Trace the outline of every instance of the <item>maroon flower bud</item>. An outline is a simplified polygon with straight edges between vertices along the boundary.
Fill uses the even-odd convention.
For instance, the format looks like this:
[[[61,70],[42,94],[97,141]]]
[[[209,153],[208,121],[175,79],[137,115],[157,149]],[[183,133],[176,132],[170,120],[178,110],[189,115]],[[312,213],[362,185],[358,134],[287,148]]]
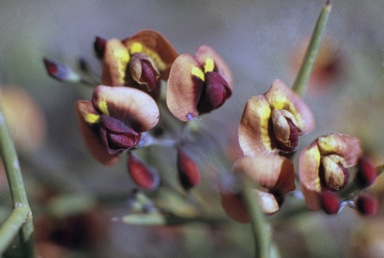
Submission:
[[[326,213],[330,215],[335,214],[337,214],[339,210],[341,202],[337,194],[333,192],[325,191],[321,193],[320,194],[320,203],[321,207],[324,211]]]
[[[151,190],[155,189],[159,186],[160,182],[160,177],[157,171],[153,168],[148,166],[141,161],[131,153],[129,153],[128,156],[128,172],[130,175],[133,181],[140,187]]]
[[[182,186],[185,190],[188,190],[196,186],[200,181],[200,173],[198,168],[196,164],[184,151],[179,148],[177,150],[177,169],[180,182]]]
[[[94,43],[94,48],[96,56],[100,59],[103,59],[105,51],[106,44],[106,40],[102,38],[97,36]]]
[[[110,116],[105,115],[101,115],[100,119],[99,128],[102,139],[105,145],[108,149],[108,154],[114,154],[119,152],[123,150],[128,150],[137,146],[140,141],[141,135],[126,125],[121,121],[117,119]]]
[[[363,193],[363,194],[359,196],[359,197],[356,201],[356,208],[360,213],[361,214],[367,216],[373,216],[377,213],[379,204],[378,205],[378,201],[376,197],[372,195],[367,193]]]
[[[358,162],[358,169],[356,173],[355,181],[356,185],[362,189],[368,187],[373,184],[376,178],[377,174],[377,172],[375,166],[371,160],[365,157],[360,157],[359,161]]]
[[[70,82],[79,82],[81,81],[81,77],[70,68],[70,67],[44,58],[43,61],[49,76],[59,81]]]

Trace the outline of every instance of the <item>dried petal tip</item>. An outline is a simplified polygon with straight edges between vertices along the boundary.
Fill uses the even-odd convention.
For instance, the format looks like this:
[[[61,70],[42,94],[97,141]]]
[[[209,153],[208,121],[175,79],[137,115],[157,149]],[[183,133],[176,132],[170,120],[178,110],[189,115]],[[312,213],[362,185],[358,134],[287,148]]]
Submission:
[[[60,81],[71,82],[80,82],[81,78],[78,74],[73,71],[70,67],[44,58],[43,61],[49,76],[50,76],[55,79]]]
[[[182,186],[185,190],[188,190],[196,186],[200,181],[200,172],[196,164],[184,151],[179,148],[177,150],[177,168],[180,182]]]
[[[324,211],[326,213],[330,215],[337,214],[339,211],[340,206],[341,202],[337,194],[333,192],[331,192],[325,191],[320,194],[320,201],[321,207]]]
[[[100,37],[96,36],[96,38],[94,44],[94,48],[96,56],[100,59],[103,59],[106,46],[106,40]]]
[[[378,201],[376,197],[366,193],[364,193],[357,199],[356,204],[356,208],[360,213],[361,214],[367,216],[373,216],[377,213],[379,204],[378,205]]]
[[[377,172],[375,166],[371,160],[365,157],[361,157],[358,162],[358,168],[355,179],[355,182],[358,187],[362,189],[368,187],[373,184],[376,178],[377,174]]]
[[[153,168],[148,166],[131,153],[129,153],[128,156],[128,172],[130,175],[133,181],[140,187],[150,190],[156,189],[159,186],[160,182],[160,177],[157,171]]]

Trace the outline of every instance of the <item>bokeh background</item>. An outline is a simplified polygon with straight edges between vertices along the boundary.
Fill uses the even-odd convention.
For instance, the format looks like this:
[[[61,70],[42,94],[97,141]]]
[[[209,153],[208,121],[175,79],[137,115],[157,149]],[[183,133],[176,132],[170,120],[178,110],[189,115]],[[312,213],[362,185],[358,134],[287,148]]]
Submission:
[[[143,29],[152,29],[161,32],[180,53],[193,53],[200,44],[212,45],[222,56],[232,69],[234,80],[234,94],[222,108],[204,117],[201,121],[214,133],[216,141],[221,141],[223,147],[237,149],[233,141],[245,102],[252,96],[264,93],[269,87],[273,79],[280,78],[289,85],[294,81],[302,53],[324,2],[319,0],[261,1],[112,1],[102,0],[76,1],[72,0],[58,1],[46,0],[22,1],[0,0],[0,84],[3,89],[20,87],[33,99],[41,112],[26,115],[27,119],[21,119],[20,113],[11,114],[9,119],[14,121],[15,128],[24,128],[24,135],[18,146],[25,181],[36,220],[36,233],[42,257],[253,257],[252,235],[249,226],[227,221],[221,226],[197,223],[179,227],[141,227],[112,222],[112,218],[128,214],[129,210],[126,200],[134,186],[127,175],[124,160],[114,167],[103,167],[90,157],[80,136],[74,106],[76,99],[90,99],[91,89],[82,86],[58,82],[47,76],[42,60],[43,57],[64,63],[79,71],[78,60],[84,58],[96,74],[101,74],[101,65],[95,57],[92,45],[96,36],[123,39]],[[384,30],[384,1],[355,1],[334,1],[326,33],[326,46],[321,55],[323,61],[312,80],[304,97],[313,110],[317,121],[317,128],[300,142],[304,146],[321,134],[337,131],[361,137],[366,152],[379,164],[384,163],[384,121],[383,117],[384,105]],[[383,257],[384,230],[377,230],[384,220],[382,214],[370,219],[359,217],[354,210],[345,209],[339,216],[326,216],[322,213],[307,213],[274,225],[273,236],[282,257],[363,257],[360,250],[371,257]],[[10,198],[5,178],[2,174],[0,189],[0,217],[4,218],[10,210]],[[199,141],[197,146],[192,147],[202,171],[209,170],[209,160],[203,158],[204,145]],[[208,200],[217,213],[223,215],[217,192],[208,190]],[[31,111],[25,100],[10,100],[10,110]],[[168,153],[159,155],[163,167],[174,166],[175,158]],[[203,192],[214,182],[206,175],[199,190]],[[222,168],[230,170],[230,165],[226,164]]]

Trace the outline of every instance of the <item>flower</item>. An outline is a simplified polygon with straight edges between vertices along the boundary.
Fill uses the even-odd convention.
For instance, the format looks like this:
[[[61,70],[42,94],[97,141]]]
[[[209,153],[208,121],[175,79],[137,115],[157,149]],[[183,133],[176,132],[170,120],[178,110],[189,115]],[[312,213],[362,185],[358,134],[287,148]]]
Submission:
[[[294,175],[294,167],[291,161],[284,157],[276,154],[271,154],[267,155],[262,155],[254,157],[245,157],[238,160],[234,163],[232,170],[235,176],[243,176],[257,186],[254,190],[255,197],[264,213],[272,215],[279,210],[284,198],[284,195],[289,192],[295,190]],[[237,189],[233,190],[228,187],[221,187],[221,199],[222,205],[228,216],[237,221],[243,223],[249,222],[249,216],[242,202],[240,194]]]
[[[77,83],[81,81],[81,77],[68,66],[65,65],[45,58],[44,57],[43,61],[47,72],[49,76],[59,81]]]
[[[295,151],[298,145],[298,136],[306,134],[314,129],[315,124],[313,115],[311,111],[301,98],[280,80],[274,80],[270,88],[265,94],[253,97],[249,99],[244,109],[240,123],[239,130],[239,142],[245,156],[252,156],[274,152],[278,150],[285,152],[290,152]]]
[[[104,46],[102,38],[97,38],[95,42],[95,49],[98,56],[103,57],[102,84],[112,86],[121,86],[125,85],[141,89],[154,97],[158,97],[160,86],[160,79],[167,80],[168,78],[171,65],[178,55],[176,51],[170,43],[158,32],[150,30],[143,30],[130,37],[123,40],[115,39],[109,39]]]
[[[95,88],[91,101],[81,100],[76,103],[78,117],[80,122],[81,132],[85,140],[85,142],[92,155],[100,162],[107,165],[111,165],[117,162],[119,155],[123,150],[127,150],[138,147],[141,137],[141,133],[147,131],[155,126],[159,119],[159,111],[155,101],[147,94],[137,89],[125,87],[110,87],[102,85]]]
[[[168,83],[166,99],[168,108],[175,117],[182,121],[188,121],[204,113],[207,113],[220,107],[232,95],[232,78],[230,70],[226,64],[218,54],[210,46],[202,45],[197,50],[194,57],[188,54],[182,54],[178,56],[171,68]]]
[[[348,135],[336,133],[332,133],[327,135],[319,137],[300,153],[299,160],[298,175],[299,173],[301,187],[307,206],[312,210],[317,210],[321,208],[321,194],[325,191],[337,192],[348,184],[349,174],[348,168],[355,166],[358,162],[362,152],[359,140],[356,138]]]

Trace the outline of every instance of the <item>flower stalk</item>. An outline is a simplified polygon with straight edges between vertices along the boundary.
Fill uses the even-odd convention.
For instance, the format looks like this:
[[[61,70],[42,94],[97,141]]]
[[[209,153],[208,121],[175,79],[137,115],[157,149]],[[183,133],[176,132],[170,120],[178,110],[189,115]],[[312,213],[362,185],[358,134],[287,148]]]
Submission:
[[[19,163],[15,147],[9,133],[3,113],[0,108],[0,154],[5,168],[9,186],[11,193],[14,210],[4,224],[0,227],[0,239],[13,239],[17,232],[19,232],[20,245],[23,251],[23,257],[33,257],[34,253],[32,213],[28,203],[28,201],[22,177]],[[0,253],[4,252],[7,245],[2,244],[0,247]],[[10,227],[21,230],[6,230]],[[7,242],[2,240],[1,242]]]
[[[292,87],[293,91],[294,91],[300,95],[303,95],[308,81],[314,66],[320,47],[321,42],[328,20],[332,5],[331,6],[330,0],[328,0],[325,4],[319,16],[314,30],[306,52],[300,69],[294,83]]]

